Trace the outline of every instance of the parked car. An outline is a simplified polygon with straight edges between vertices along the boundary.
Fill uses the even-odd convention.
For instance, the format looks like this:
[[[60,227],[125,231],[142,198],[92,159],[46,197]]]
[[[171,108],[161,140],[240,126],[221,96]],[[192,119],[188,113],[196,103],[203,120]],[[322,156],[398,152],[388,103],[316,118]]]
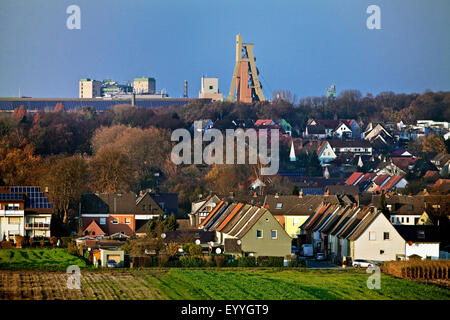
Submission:
[[[355,259],[353,262],[353,267],[358,268],[365,268],[370,267],[375,265],[376,264],[368,260],[360,259]]]
[[[325,256],[324,253],[317,253],[316,255],[316,259],[317,261],[321,261],[325,260]]]
[[[114,268],[118,267],[118,265],[116,261],[114,260],[108,260],[107,263],[107,267],[110,268]]]

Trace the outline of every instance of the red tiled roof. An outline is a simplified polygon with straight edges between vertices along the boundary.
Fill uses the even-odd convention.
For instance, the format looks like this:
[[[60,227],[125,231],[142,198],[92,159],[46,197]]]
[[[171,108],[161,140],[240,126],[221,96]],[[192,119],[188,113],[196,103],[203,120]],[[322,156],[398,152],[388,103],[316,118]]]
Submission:
[[[382,175],[378,175],[373,181],[377,186],[379,186],[383,184],[390,176],[385,174],[380,174]]]
[[[87,234],[98,235],[105,235],[105,233],[101,228],[96,222],[97,221],[93,220],[92,221],[83,231],[83,232],[85,235],[87,231],[89,233]]]
[[[403,170],[408,170],[408,166],[410,165],[414,165],[414,163],[420,158],[404,157],[392,157],[392,162],[398,167]]]
[[[353,185],[363,174],[364,173],[358,172],[354,172],[345,182],[346,185]]]
[[[256,121],[254,125],[256,126],[265,125],[269,125],[274,121],[270,119],[260,119]]]
[[[376,174],[374,173],[368,173],[364,174],[360,180],[358,181],[358,185],[359,184],[365,181],[370,180],[374,177],[375,177]]]
[[[439,176],[439,172],[437,171],[435,171],[429,170],[425,173],[424,178],[432,178],[438,176]]]
[[[393,176],[380,188],[386,191],[388,191],[394,187],[402,178],[402,176]]]

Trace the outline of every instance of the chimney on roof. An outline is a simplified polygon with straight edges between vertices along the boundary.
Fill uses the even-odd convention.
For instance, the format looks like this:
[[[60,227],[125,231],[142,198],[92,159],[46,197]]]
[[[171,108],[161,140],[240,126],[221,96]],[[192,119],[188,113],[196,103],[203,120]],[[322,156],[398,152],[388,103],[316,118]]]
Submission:
[[[49,188],[47,187],[45,187],[45,193],[48,193],[49,192]]]
[[[144,192],[141,190],[139,193],[140,196],[143,196]]]
[[[279,193],[278,192],[275,194],[275,198],[279,198]]]
[[[253,197],[257,197],[257,193],[255,191],[253,194]]]
[[[299,198],[303,198],[303,189],[301,189],[299,193]]]
[[[234,192],[229,192],[229,197],[232,198],[234,197]]]
[[[328,196],[329,194],[329,192],[328,187],[325,191],[325,194],[323,195]]]

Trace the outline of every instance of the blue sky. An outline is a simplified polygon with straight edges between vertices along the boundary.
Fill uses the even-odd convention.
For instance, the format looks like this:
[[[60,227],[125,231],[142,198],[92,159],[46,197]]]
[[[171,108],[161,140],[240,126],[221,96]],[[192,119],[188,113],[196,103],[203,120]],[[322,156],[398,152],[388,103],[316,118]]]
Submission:
[[[265,96],[271,99],[273,90],[288,90],[300,97],[324,95],[327,87],[332,83],[336,84],[338,92],[345,89],[358,89],[364,94],[368,92],[375,94],[383,91],[406,92],[422,92],[428,89],[435,91],[450,89],[450,0],[370,0],[270,0],[94,0],[35,0],[0,0],[0,97],[17,96],[20,88],[22,95],[36,97],[78,97],[78,79],[87,77],[98,79],[110,78],[122,82],[141,76],[156,77],[157,90],[166,89],[170,96],[179,97],[183,92],[183,80],[189,81],[189,96],[198,96],[201,74],[218,78],[221,92],[228,94],[234,65],[235,53],[235,35],[241,32],[244,42],[255,43],[254,50]],[[67,30],[66,25],[66,7],[76,3],[81,9],[81,30]],[[381,8],[381,30],[370,30],[366,28],[367,7],[373,4]]]

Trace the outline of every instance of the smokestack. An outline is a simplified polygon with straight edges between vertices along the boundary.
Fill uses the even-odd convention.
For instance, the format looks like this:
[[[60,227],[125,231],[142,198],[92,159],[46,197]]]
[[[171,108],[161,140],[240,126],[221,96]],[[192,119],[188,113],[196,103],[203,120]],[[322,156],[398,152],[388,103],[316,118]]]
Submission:
[[[186,80],[184,80],[184,93],[183,97],[186,98],[188,97],[188,81]]]

